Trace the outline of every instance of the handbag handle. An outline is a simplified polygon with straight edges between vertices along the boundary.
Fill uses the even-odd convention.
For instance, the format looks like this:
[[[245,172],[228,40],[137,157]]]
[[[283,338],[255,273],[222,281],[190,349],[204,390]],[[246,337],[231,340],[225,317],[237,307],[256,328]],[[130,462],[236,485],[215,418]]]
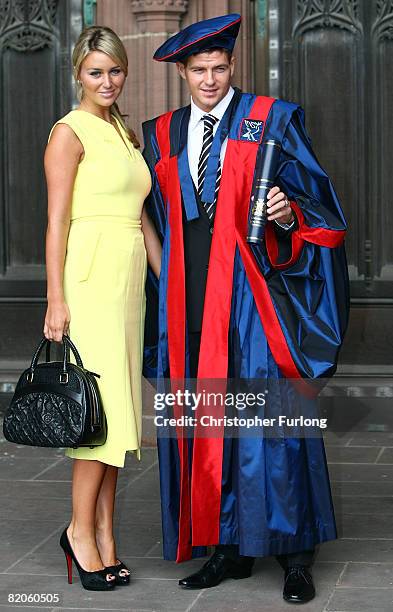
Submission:
[[[67,348],[71,350],[75,358],[77,365],[83,368],[83,363],[78,351],[73,343],[67,335],[63,335],[62,341],[64,349],[63,350],[63,374],[67,376],[67,365],[69,356]],[[40,342],[33,356],[32,361],[30,367],[30,379],[32,380],[34,374],[34,370],[37,365],[41,352],[45,345],[50,344],[51,341],[44,337],[43,337]],[[49,358],[50,356],[50,348],[49,350]],[[47,356],[48,358],[48,351]]]
[[[63,363],[66,363],[67,353],[71,350],[75,358],[77,365],[81,367],[82,368],[84,368],[82,360],[78,351],[76,347],[72,341],[71,340],[69,336],[63,334],[64,352],[63,359]],[[69,355],[68,358],[69,360]]]
[[[46,355],[45,359],[46,363],[49,363],[51,359],[51,349],[53,342],[49,341],[46,345],[45,353]],[[67,361],[71,360],[70,359],[70,350],[68,345],[66,346],[67,354]]]

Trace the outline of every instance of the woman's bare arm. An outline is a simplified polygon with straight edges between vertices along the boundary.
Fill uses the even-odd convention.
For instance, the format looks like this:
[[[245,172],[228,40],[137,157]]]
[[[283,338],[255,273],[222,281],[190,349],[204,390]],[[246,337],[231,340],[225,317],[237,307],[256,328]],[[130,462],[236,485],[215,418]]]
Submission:
[[[47,298],[48,304],[44,326],[44,334],[49,340],[61,341],[63,334],[67,332],[70,320],[70,313],[64,298],[63,283],[64,264],[70,223],[71,207],[74,183],[79,163],[84,153],[82,144],[69,126],[65,124],[58,124],[55,128],[46,149],[44,160],[48,194],[48,223],[46,235]]]
[[[157,279],[160,275],[162,250],[161,244],[154,226],[145,209],[143,208],[141,220],[142,220],[142,229],[144,236],[145,244],[147,252],[148,261]]]

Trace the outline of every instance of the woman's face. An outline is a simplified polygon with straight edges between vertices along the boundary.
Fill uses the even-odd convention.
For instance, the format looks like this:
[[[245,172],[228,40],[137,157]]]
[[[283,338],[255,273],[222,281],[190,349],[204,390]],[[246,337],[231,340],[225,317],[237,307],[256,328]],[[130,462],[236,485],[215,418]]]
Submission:
[[[97,51],[93,51],[86,57],[81,66],[79,78],[83,88],[83,100],[99,106],[110,107],[118,98],[122,90],[126,77],[124,72],[114,59],[105,53]]]

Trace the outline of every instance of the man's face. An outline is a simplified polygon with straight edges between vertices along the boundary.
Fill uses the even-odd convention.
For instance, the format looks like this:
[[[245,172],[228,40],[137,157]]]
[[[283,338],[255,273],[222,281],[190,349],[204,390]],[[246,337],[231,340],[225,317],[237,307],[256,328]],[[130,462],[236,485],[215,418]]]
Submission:
[[[195,104],[205,112],[209,112],[225,97],[231,85],[231,81],[234,70],[234,56],[229,60],[226,52],[222,50],[216,50],[209,52],[205,52],[194,55],[189,58],[186,66],[179,62],[177,63],[178,71],[182,78],[186,80],[189,90]]]

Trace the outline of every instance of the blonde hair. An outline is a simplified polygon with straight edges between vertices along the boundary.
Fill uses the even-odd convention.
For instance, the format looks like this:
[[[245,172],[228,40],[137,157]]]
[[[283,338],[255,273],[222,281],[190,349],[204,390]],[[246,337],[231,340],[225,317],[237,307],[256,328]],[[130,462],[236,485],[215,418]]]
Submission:
[[[115,32],[108,27],[100,26],[91,26],[82,31],[74,48],[72,56],[73,72],[76,85],[76,89],[78,100],[81,101],[83,96],[83,89],[79,79],[80,70],[83,62],[88,55],[95,51],[103,52],[111,57],[120,67],[127,77],[128,71],[128,60],[126,51],[122,42]],[[111,112],[120,122],[134,146],[139,147],[140,144],[133,130],[127,126],[117,104],[115,102],[111,107]]]

